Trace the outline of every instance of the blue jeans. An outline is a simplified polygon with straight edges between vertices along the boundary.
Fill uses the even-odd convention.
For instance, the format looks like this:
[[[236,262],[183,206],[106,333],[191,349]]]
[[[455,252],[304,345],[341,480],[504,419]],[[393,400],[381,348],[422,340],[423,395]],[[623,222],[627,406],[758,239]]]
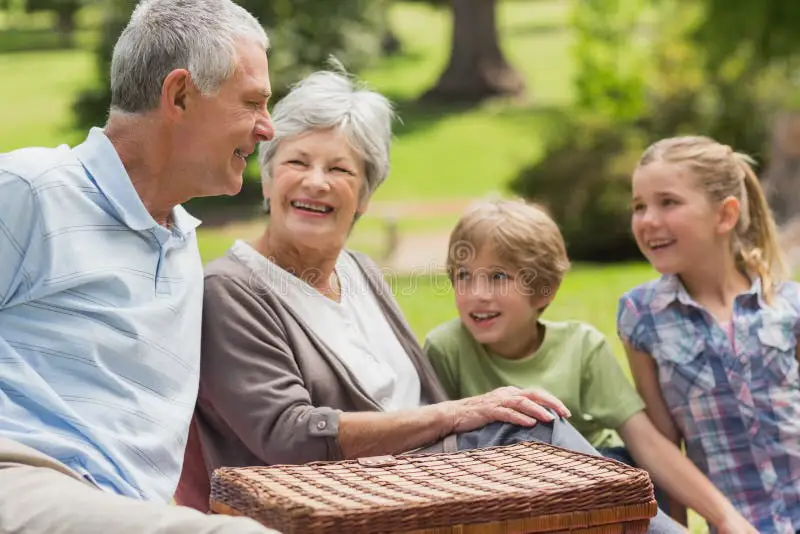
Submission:
[[[574,451],[597,456],[602,456],[573,426],[564,419],[557,418],[551,423],[539,423],[532,427],[522,427],[506,423],[492,423],[480,429],[458,435],[458,448],[462,450],[514,444],[522,442],[533,441],[543,442]],[[670,534],[684,533],[685,529],[669,517],[659,508],[656,516],[652,518],[647,533],[652,534]]]

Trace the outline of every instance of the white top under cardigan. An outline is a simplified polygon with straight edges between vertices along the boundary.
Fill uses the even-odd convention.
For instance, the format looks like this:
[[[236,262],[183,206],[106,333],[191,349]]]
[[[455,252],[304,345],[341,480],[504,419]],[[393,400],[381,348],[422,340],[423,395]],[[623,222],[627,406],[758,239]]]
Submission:
[[[261,283],[267,284],[271,291],[285,301],[343,363],[365,391],[387,412],[419,407],[423,402],[419,377],[413,364],[394,334],[358,265],[344,252],[338,257],[335,268],[340,284],[341,302],[337,302],[321,294],[307,283],[268,260],[244,241],[236,240],[231,251],[258,275]]]

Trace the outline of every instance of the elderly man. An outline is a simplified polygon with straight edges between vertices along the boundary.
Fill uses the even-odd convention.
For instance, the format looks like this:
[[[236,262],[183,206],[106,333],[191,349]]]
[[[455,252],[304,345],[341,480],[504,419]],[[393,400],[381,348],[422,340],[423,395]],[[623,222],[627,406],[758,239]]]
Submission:
[[[247,157],[258,143],[274,135],[266,104],[270,95],[265,32],[252,16],[229,0],[145,0],[137,7],[114,49],[111,77],[112,105],[105,129],[94,128],[80,146],[23,149],[0,156],[0,442],[0,533],[263,533],[268,531],[250,520],[207,516],[183,507],[167,506],[178,483],[190,419],[198,388],[203,277],[194,228],[200,223],[179,205],[193,197],[238,193]]]

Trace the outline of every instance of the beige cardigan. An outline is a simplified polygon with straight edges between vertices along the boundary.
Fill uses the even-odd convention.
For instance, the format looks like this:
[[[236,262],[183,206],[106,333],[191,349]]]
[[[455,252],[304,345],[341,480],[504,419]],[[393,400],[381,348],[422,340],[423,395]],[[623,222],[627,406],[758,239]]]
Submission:
[[[325,333],[312,331],[281,298],[260,282],[259,273],[250,269],[229,251],[225,256],[209,264],[206,269],[202,332],[202,359],[199,393],[191,442],[198,437],[207,474],[222,466],[241,466],[286,463],[296,464],[314,461],[343,459],[337,439],[339,415],[342,411],[381,411],[380,405],[366,394],[340,360],[322,343]],[[433,404],[447,399],[446,394],[401,312],[379,269],[365,255],[347,251],[361,268],[388,321],[418,372],[423,398]],[[189,505],[194,500],[184,492],[198,483],[189,471],[199,470],[198,443],[189,442],[183,477],[176,499]],[[442,450],[435,443],[430,450]]]

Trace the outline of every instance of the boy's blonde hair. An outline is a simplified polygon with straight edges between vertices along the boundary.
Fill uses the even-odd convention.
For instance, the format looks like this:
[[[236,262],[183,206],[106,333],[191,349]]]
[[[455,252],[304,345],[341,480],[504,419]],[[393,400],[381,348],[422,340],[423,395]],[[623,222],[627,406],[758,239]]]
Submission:
[[[477,202],[469,207],[459,220],[451,233],[448,247],[447,270],[452,281],[458,267],[472,260],[485,247],[489,246],[505,265],[513,269],[512,275],[534,295],[548,295],[557,289],[570,266],[563,237],[557,225],[543,208],[519,199],[499,199]]]
[[[704,136],[682,136],[664,139],[653,144],[644,152],[638,164],[640,168],[658,161],[683,165],[696,177],[698,184],[712,202],[721,202],[730,197],[737,198],[741,207],[741,214],[732,236],[732,250],[738,267],[747,273],[756,273],[761,277],[764,298],[770,303],[775,285],[786,279],[787,272],[778,238],[775,222],[758,179],[751,165],[754,161],[747,155],[733,151],[731,147]]]

